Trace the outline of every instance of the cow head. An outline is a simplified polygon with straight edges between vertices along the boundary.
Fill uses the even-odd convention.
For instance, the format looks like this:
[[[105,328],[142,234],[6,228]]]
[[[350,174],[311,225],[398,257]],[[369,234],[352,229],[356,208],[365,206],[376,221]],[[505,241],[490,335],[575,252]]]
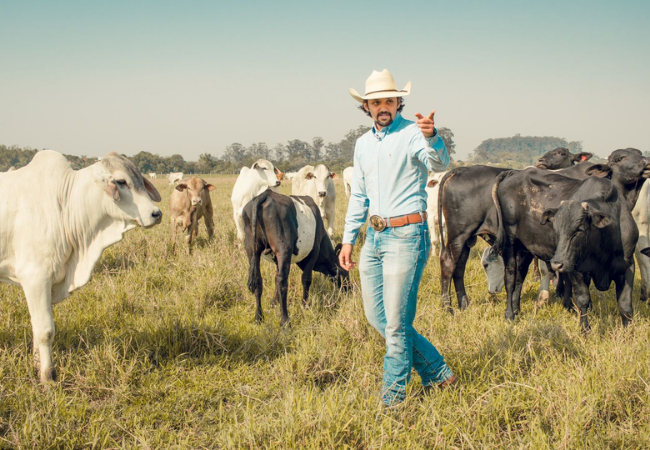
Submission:
[[[331,172],[328,167],[324,164],[319,164],[312,169],[314,170],[310,170],[305,173],[305,179],[309,180],[313,180],[316,184],[316,191],[319,197],[322,198],[327,197],[328,187],[332,182],[332,179],[337,177],[337,174],[335,172]]]
[[[593,153],[583,152],[572,154],[567,148],[559,147],[542,155],[534,164],[535,168],[554,170],[567,168],[577,163],[586,161],[593,157]]]
[[[283,173],[276,168],[274,166],[270,161],[263,159],[258,159],[251,167],[251,169],[256,170],[260,178],[265,185],[269,187],[276,187],[280,185],[283,177]]]
[[[638,182],[641,178],[650,178],[650,165],[639,150],[630,148],[616,150],[609,155],[607,164],[597,164],[584,171],[588,175],[603,178],[609,178],[613,180],[617,180],[624,184],[632,184]]]
[[[596,242],[600,242],[597,234],[613,222],[613,218],[599,207],[598,203],[591,201],[580,201],[570,200],[562,203],[559,208],[546,210],[543,215],[544,219],[552,222],[558,241],[555,253],[551,261],[551,268],[558,272],[570,272],[575,270],[578,264],[589,250],[589,246]]]
[[[151,202],[158,202],[162,199],[154,185],[148,180],[144,178],[133,163],[125,157],[111,151],[100,161],[93,165],[93,174],[95,181],[113,201],[116,208],[111,208],[115,213],[115,219],[124,220],[147,228],[160,223],[162,216],[162,211]]]
[[[497,294],[503,290],[504,286],[504,281],[505,271],[503,258],[499,255],[492,252],[490,246],[484,250],[481,260],[481,263],[486,273],[488,281],[488,292],[492,295]]]
[[[189,198],[192,207],[202,205],[203,201],[203,195],[209,195],[206,191],[214,191],[216,188],[202,179],[197,177],[193,177],[188,180],[182,181],[174,188],[181,192],[185,191]]]

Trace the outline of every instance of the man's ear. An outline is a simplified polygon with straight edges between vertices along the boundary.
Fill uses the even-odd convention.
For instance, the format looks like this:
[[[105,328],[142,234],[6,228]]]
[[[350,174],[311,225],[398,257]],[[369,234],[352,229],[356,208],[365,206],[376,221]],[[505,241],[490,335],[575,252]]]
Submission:
[[[363,101],[363,106],[365,110],[369,112],[369,110],[368,101],[366,100]]]

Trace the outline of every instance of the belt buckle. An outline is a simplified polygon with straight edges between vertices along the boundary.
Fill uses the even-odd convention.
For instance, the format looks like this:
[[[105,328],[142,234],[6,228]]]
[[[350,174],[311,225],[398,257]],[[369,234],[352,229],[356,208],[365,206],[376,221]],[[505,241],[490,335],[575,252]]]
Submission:
[[[372,215],[370,218],[370,223],[372,227],[375,231],[380,232],[384,230],[387,226],[387,222],[386,221],[383,217],[376,215]]]

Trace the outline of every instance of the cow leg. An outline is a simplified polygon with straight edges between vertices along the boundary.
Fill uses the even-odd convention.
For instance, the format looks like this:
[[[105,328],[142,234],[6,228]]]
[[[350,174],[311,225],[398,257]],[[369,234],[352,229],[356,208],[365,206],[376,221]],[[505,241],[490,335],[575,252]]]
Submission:
[[[303,288],[303,305],[307,306],[308,302],[309,292],[312,281],[312,277],[313,273],[312,268],[307,269],[303,270],[301,279]]]
[[[48,281],[42,281],[46,278],[33,275],[25,278],[31,280],[26,283],[22,283],[29,309],[33,334],[33,348],[36,367],[39,372],[41,382],[56,381],[56,371],[53,366],[52,357],[52,345],[54,338],[55,330],[52,311],[51,296],[51,283]]]
[[[623,325],[627,326],[631,323],[633,315],[632,295],[635,269],[634,263],[632,263],[626,270],[624,274],[615,278],[616,291],[619,309]]]
[[[276,284],[276,291],[275,295],[277,300],[280,302],[281,310],[281,325],[284,325],[288,323],[289,319],[287,303],[288,282],[291,264],[291,255],[280,254],[276,253],[277,261]]]
[[[441,281],[441,294],[443,307],[446,307],[450,313],[453,313],[453,309],[451,305],[450,294],[452,276],[455,266],[455,262],[453,258],[453,255],[449,248],[449,245],[442,247],[439,258],[440,259]]]
[[[453,274],[453,280],[458,302],[459,309],[464,310],[469,306],[469,302],[464,283],[464,276],[467,262],[470,252],[470,247],[464,246],[456,264]]]
[[[513,297],[516,286],[516,259],[513,253],[511,245],[507,245],[503,248],[502,255],[504,262],[504,283],[506,291],[506,306],[505,319],[513,321],[516,316],[513,306]]]
[[[332,239],[334,238],[334,231],[333,229],[335,217],[335,210],[333,205],[328,205],[330,210],[326,212],[328,226],[327,231],[328,236]]]
[[[591,302],[589,290],[589,285],[585,283],[584,278],[581,273],[576,272],[572,272],[567,275],[571,284],[572,288],[575,305],[578,310],[579,316],[579,320],[582,331],[585,333],[589,332],[590,328],[587,316],[588,306]]]
[[[204,217],[205,223],[207,230],[208,235],[208,239],[212,239],[214,234],[214,226],[213,209],[211,205],[211,204],[206,207]]]
[[[516,258],[516,281],[515,288],[513,291],[513,298],[512,305],[515,316],[519,315],[520,309],[521,294],[523,287],[524,281],[529,269],[530,264],[534,258],[533,255],[526,251],[518,250]]]
[[[540,287],[536,304],[536,307],[548,306],[550,295],[550,287],[551,273],[553,273],[548,265],[548,263],[544,261],[539,262],[540,280]]]
[[[534,258],[533,261],[533,279],[536,280],[540,280],[541,276],[540,266],[538,258]]]
[[[636,260],[640,270],[641,279],[640,300],[643,302],[647,302],[650,307],[650,257],[644,255],[640,253],[640,250],[647,247],[650,247],[650,242],[646,236],[640,235],[635,251]]]
[[[234,221],[236,226],[237,234],[237,239],[240,241],[244,241],[245,231],[243,216],[243,208],[236,208],[234,211]]]

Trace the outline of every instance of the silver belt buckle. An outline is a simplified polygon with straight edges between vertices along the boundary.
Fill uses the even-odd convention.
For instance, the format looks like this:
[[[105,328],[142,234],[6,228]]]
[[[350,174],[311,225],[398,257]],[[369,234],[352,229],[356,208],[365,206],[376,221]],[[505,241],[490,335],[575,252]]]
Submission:
[[[370,218],[370,223],[372,227],[375,231],[380,232],[384,230],[387,226],[387,222],[386,221],[383,217],[376,215],[372,215]]]

